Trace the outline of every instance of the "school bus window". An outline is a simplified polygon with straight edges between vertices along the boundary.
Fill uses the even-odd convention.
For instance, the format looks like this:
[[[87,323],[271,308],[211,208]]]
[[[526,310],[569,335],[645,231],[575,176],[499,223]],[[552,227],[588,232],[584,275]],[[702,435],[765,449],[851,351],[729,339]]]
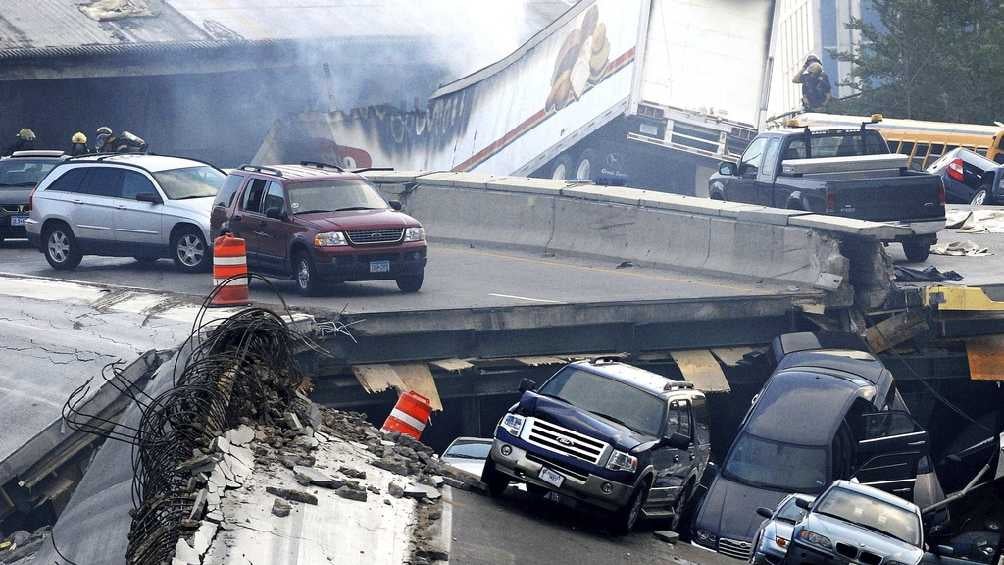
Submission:
[[[1000,135],[999,140],[997,146],[998,149],[1004,150],[1004,135]]]
[[[931,146],[930,151],[931,155],[937,155],[939,156],[943,154],[945,150],[944,144],[936,144]]]
[[[916,148],[915,157],[922,157],[926,156],[928,151],[929,145],[926,143],[917,143]]]
[[[900,145],[898,152],[901,153],[911,155],[914,147],[913,143],[905,142]]]

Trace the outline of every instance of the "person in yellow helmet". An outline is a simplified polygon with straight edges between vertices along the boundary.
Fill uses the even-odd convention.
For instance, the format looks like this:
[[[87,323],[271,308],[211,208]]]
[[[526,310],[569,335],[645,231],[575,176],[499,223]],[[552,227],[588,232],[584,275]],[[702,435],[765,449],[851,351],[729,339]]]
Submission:
[[[11,154],[17,151],[34,150],[36,145],[36,134],[30,129],[24,128],[19,131],[15,141],[12,145],[8,147],[6,154]]]
[[[822,109],[831,98],[831,84],[819,58],[813,54],[809,54],[805,60],[801,69],[791,81],[801,85],[803,106],[805,111],[817,111]]]
[[[72,136],[71,141],[72,144],[70,152],[71,156],[76,156],[91,153],[91,149],[87,146],[87,136],[82,132],[78,131]]]

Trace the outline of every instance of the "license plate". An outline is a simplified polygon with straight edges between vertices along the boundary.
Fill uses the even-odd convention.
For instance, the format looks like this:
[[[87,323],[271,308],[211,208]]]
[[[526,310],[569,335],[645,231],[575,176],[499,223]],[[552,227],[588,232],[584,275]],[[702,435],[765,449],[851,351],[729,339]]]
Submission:
[[[10,222],[10,226],[24,226],[28,216],[22,215],[12,216]]]
[[[387,260],[383,261],[376,261],[370,262],[370,273],[386,273],[390,272],[390,261]]]
[[[563,476],[552,470],[545,467],[541,467],[538,477],[543,481],[553,486],[558,487],[562,485],[564,478]]]

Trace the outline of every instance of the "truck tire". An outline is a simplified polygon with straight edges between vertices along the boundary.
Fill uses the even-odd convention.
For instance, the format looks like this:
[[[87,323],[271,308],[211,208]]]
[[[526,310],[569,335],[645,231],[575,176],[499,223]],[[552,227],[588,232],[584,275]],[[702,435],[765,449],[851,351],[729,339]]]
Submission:
[[[930,242],[925,238],[917,238],[915,239],[909,239],[902,242],[904,253],[908,261],[914,263],[923,262],[927,260],[930,254]]]
[[[584,149],[577,160],[575,169],[572,173],[571,178],[575,180],[586,181],[594,181],[598,178],[600,166],[597,152],[591,149]]]
[[[650,483],[646,480],[636,487],[633,492],[626,505],[622,508],[613,513],[611,524],[611,530],[616,535],[626,535],[632,530],[640,519],[642,508],[647,498]]]
[[[486,485],[489,495],[493,497],[497,497],[501,496],[508,486],[509,482],[509,478],[495,469],[495,465],[490,456],[486,460],[482,474],[481,481]]]
[[[46,259],[52,268],[58,270],[73,270],[78,266],[82,258],[82,253],[71,229],[65,223],[57,222],[46,227],[42,234],[43,250]]]
[[[550,173],[550,178],[554,180],[572,180],[574,177],[574,168],[575,164],[571,158],[567,153],[563,153],[554,160]]]
[[[679,534],[682,539],[689,539],[689,524],[692,522],[691,511],[694,506],[689,503],[693,492],[693,482],[689,482],[683,489],[674,506],[674,514],[671,520],[671,529]],[[687,529],[688,531],[681,531],[681,529]]]

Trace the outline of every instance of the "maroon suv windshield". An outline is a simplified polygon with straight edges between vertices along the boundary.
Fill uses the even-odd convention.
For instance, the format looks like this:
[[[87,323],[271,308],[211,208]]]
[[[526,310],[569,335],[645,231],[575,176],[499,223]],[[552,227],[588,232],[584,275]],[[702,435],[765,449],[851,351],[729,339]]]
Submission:
[[[389,207],[373,187],[364,181],[356,180],[345,180],[343,181],[316,181],[297,183],[288,185],[290,208],[293,214],[302,214],[372,209],[377,210],[383,210]]]

